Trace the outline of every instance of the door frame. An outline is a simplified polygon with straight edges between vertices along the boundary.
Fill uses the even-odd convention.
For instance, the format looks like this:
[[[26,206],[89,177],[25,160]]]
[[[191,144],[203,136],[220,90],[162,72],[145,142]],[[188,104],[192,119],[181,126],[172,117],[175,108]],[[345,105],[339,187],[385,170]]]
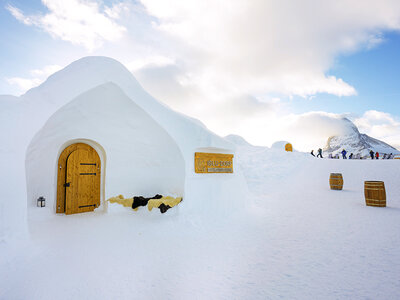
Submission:
[[[56,186],[54,207],[56,213],[65,213],[65,203],[66,199],[65,188],[63,185],[65,181],[65,168],[67,159],[70,153],[71,153],[76,149],[72,149],[66,153],[67,148],[75,144],[85,144],[91,147],[96,151],[100,158],[101,164],[100,192],[100,207],[97,208],[96,211],[101,211],[106,212],[108,208],[107,204],[105,200],[105,181],[106,159],[106,155],[103,147],[99,144],[93,141],[85,139],[74,139],[76,140],[71,140],[65,143],[61,146],[57,157],[56,166],[56,173],[55,171],[56,181],[55,179]],[[60,164],[64,169],[60,172]],[[64,171],[64,176],[61,175]]]

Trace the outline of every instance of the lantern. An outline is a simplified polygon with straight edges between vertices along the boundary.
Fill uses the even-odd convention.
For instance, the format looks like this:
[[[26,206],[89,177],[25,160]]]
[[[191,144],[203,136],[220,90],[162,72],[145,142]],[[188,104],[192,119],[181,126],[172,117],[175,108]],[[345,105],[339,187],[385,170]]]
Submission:
[[[37,206],[40,207],[45,207],[45,198],[41,196],[37,199]]]

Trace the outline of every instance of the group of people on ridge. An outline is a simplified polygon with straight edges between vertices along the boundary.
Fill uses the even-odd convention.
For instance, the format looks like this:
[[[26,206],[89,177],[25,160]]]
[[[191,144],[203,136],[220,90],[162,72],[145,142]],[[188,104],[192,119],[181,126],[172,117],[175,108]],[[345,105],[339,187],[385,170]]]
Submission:
[[[372,151],[371,149],[369,153],[372,160],[373,159],[374,159],[375,156],[375,159],[379,159],[379,153],[377,152],[376,151],[374,155],[373,149]],[[393,158],[393,154],[392,153],[388,154],[384,153],[382,157],[382,159],[391,159]]]
[[[379,152],[375,152],[372,150],[371,149],[369,153],[371,158],[372,159],[379,159]],[[393,158],[393,154],[392,153],[388,154],[384,153],[382,159],[391,159]],[[347,152],[344,148],[340,153],[341,153],[343,159],[347,159]],[[323,158],[322,153],[322,149],[320,148],[319,147],[317,157]],[[337,153],[336,157],[334,157],[330,153],[329,158],[340,158],[339,157]],[[349,159],[353,159],[354,155],[352,152],[349,156]],[[314,150],[313,151],[312,149],[310,154],[315,157]],[[357,159],[358,158],[362,158],[358,155]]]

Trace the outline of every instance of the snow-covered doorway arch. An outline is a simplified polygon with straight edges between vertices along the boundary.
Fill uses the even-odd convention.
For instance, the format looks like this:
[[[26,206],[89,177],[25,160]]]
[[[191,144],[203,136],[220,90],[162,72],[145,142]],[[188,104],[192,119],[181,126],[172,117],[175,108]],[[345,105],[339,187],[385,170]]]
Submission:
[[[75,143],[65,148],[60,155],[58,160],[57,189],[57,213],[62,213],[71,214],[91,211],[100,206],[101,184],[101,162],[100,157],[94,148],[85,143]]]
[[[58,159],[63,150],[71,144],[81,142],[88,144],[96,150],[100,156],[102,165],[102,185],[100,210],[107,209],[106,200],[119,195],[129,198],[133,196],[140,196],[151,197],[158,194],[180,197],[184,196],[185,180],[185,160],[176,142],[161,125],[131,99],[126,96],[119,87],[114,84],[109,83],[97,87],[82,94],[56,111],[36,134],[28,147],[26,154],[26,167],[28,203],[28,209],[35,207],[37,198],[43,195],[46,199],[46,207],[50,207],[54,214],[57,210],[57,187]]]

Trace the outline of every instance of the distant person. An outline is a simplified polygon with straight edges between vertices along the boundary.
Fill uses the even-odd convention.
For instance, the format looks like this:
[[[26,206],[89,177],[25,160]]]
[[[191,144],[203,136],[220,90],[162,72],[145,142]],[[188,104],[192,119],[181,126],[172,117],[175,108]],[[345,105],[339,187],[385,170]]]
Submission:
[[[369,153],[372,160],[374,159],[374,153],[371,149]]]
[[[342,154],[342,158],[344,159],[348,159],[347,158],[346,156],[347,152],[344,148],[341,153]]]
[[[393,154],[391,152],[389,155],[389,159],[393,159]]]
[[[382,158],[382,159],[386,159],[387,158],[387,154],[385,152]]]
[[[320,148],[319,147],[317,157],[323,158],[322,155],[322,149]]]
[[[333,156],[331,152],[328,157],[328,158],[333,159]]]
[[[315,157],[315,155],[313,151],[312,149],[310,154]]]
[[[379,159],[379,152],[376,152],[375,154],[375,158],[378,159]]]
[[[349,156],[349,159],[352,159],[353,158],[353,154],[352,152]]]

